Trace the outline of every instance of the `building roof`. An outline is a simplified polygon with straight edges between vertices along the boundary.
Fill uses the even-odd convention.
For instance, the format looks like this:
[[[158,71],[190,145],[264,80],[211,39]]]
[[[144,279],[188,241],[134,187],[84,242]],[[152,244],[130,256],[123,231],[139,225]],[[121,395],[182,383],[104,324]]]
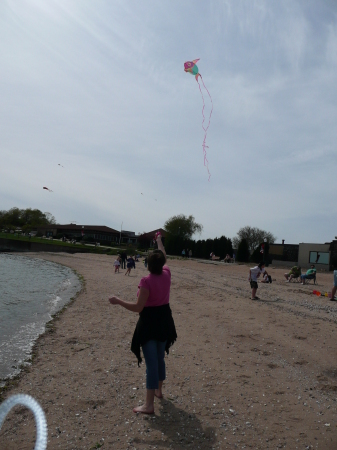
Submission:
[[[164,238],[166,235],[166,231],[164,229],[160,228],[157,229],[146,233],[144,233],[138,236],[138,239],[153,239],[155,235],[155,233],[159,231]]]
[[[85,225],[69,224],[65,225],[56,224],[52,225],[49,225],[39,226],[36,228],[51,229],[65,230],[84,231],[93,231],[111,233],[117,233],[119,234],[120,232],[116,230],[106,226],[96,225]]]

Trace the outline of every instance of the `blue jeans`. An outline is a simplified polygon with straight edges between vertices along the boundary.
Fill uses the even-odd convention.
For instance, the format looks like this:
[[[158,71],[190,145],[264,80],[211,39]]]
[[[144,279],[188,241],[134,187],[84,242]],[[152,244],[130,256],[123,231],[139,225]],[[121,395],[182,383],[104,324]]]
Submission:
[[[303,274],[305,275],[301,275],[301,279],[304,280],[309,279],[313,279],[315,276],[315,274],[309,274],[311,275]]]
[[[158,389],[159,385],[159,381],[164,381],[166,377],[165,364],[164,357],[165,359],[165,351],[166,341],[162,342],[155,340],[150,340],[143,345],[142,348],[146,364],[146,389]]]

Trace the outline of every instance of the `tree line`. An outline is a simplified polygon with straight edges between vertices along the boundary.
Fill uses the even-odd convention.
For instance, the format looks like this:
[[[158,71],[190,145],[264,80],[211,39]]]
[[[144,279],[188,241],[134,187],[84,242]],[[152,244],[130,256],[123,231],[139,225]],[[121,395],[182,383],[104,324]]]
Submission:
[[[38,225],[47,225],[56,223],[55,217],[51,213],[47,212],[43,212],[38,209],[27,208],[25,209],[21,209],[14,207],[8,210],[0,210],[0,228],[2,229],[13,230],[19,228],[25,231],[29,231],[34,227]]]
[[[165,239],[165,248],[168,254],[173,255],[181,255],[183,248],[185,251],[192,250],[192,256],[198,258],[207,259],[210,257],[210,253],[213,252],[222,259],[229,253],[232,257],[233,251],[232,244],[232,240],[222,235],[220,238],[201,240],[183,239],[172,235],[168,233]]]
[[[195,240],[191,237],[197,233],[201,233],[203,229],[202,225],[197,223],[192,215],[188,216],[181,214],[170,218],[164,223],[164,228],[167,233],[165,240],[165,246],[168,254],[180,256],[183,250],[191,250],[193,257],[207,259],[209,258],[211,251],[222,260],[228,253],[232,258],[234,249],[236,250],[236,261],[243,262],[267,260],[268,254],[269,244],[274,243],[276,238],[273,234],[255,227],[248,226],[241,228],[233,239],[228,238],[224,235],[219,238],[202,240]],[[13,230],[19,228],[25,231],[30,231],[35,227],[39,225],[45,225],[56,224],[55,217],[50,213],[31,208],[21,209],[15,207],[8,210],[0,210],[0,229]],[[261,247],[262,243],[265,247],[261,253]]]
[[[222,260],[228,253],[232,258],[233,254],[233,249],[237,249],[236,260],[240,262],[258,261],[268,259],[269,244],[275,242],[276,238],[273,234],[264,230],[254,227],[247,226],[242,228],[238,231],[237,236],[232,239],[222,236],[219,238],[203,240],[192,240],[192,236],[196,233],[201,233],[203,226],[197,223],[192,215],[188,216],[181,214],[170,218],[164,223],[164,228],[167,233],[165,241],[165,246],[168,253],[174,255],[181,255],[183,248],[185,251],[192,250],[193,257],[209,259],[211,251]]]

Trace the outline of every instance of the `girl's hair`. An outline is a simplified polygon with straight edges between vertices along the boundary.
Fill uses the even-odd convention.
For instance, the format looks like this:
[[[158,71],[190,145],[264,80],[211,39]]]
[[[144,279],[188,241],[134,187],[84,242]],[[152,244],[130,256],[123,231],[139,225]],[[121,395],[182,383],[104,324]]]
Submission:
[[[147,264],[148,262],[148,270],[149,270],[151,274],[155,274],[159,275],[162,273],[162,269],[166,261],[164,254],[161,250],[154,250],[153,252],[149,254]]]

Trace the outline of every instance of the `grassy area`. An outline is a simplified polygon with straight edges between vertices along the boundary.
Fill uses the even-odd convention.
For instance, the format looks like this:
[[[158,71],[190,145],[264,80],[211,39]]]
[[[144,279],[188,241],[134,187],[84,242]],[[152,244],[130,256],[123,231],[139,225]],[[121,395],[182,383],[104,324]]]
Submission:
[[[85,249],[86,252],[102,254],[111,254],[113,255],[118,253],[120,249],[109,247],[102,247],[100,246],[96,247],[92,245],[74,244],[55,239],[35,237],[24,236],[19,234],[13,233],[0,233],[0,238],[1,238],[19,241],[25,241],[44,244],[49,245],[56,245],[62,247],[70,248],[75,249]]]
[[[142,256],[146,254],[146,252],[140,251],[135,249],[131,249],[124,246],[122,247],[98,246],[96,247],[92,244],[78,244],[80,243],[73,244],[56,239],[52,239],[39,237],[33,237],[25,236],[15,233],[4,233],[0,232],[0,238],[20,241],[24,241],[53,245],[75,249],[85,249],[86,252],[91,253],[115,255],[124,251],[129,255],[133,255],[136,253],[142,255]]]

